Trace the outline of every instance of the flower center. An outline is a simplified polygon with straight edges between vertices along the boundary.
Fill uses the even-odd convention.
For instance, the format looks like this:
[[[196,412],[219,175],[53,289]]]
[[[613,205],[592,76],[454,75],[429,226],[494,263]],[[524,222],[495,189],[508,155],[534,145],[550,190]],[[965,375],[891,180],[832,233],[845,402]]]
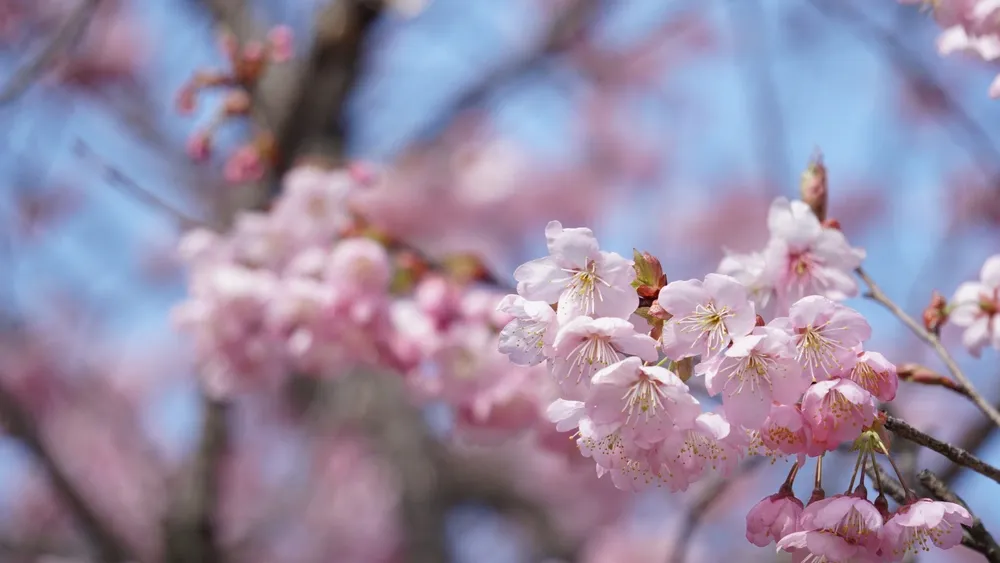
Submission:
[[[626,402],[621,412],[627,412],[626,424],[632,423],[633,417],[644,416],[646,421],[659,416],[659,412],[663,409],[663,399],[667,397],[661,388],[660,382],[649,377],[645,373],[640,372],[638,381],[631,386],[622,398]]]
[[[595,314],[597,302],[602,301],[601,286],[611,287],[609,283],[602,279],[597,272],[597,263],[593,260],[589,260],[585,269],[563,269],[564,272],[571,274],[567,287],[571,290],[570,298],[580,303],[585,315],[591,316]]]
[[[683,332],[698,332],[707,339],[707,345],[710,352],[716,351],[722,348],[728,336],[728,330],[724,321],[735,314],[727,307],[717,308],[713,302],[697,305],[694,312],[677,322]]]
[[[832,371],[836,371],[842,366],[836,357],[835,352],[845,348],[836,341],[828,337],[824,329],[826,324],[816,327],[810,326],[799,330],[797,341],[797,359],[810,373],[812,380],[816,380],[815,371],[820,368],[826,376],[830,376]]]
[[[853,370],[850,378],[862,387],[873,394],[886,379],[886,373],[882,372],[878,372],[867,363],[862,361],[857,364]]]
[[[590,335],[583,340],[570,352],[571,362],[568,374],[577,373],[577,382],[579,383],[585,375],[593,373],[595,364],[602,368],[618,362],[622,358],[607,337],[598,335]]]
[[[722,374],[727,376],[727,381],[738,380],[738,385],[730,391],[730,396],[742,393],[745,388],[751,393],[755,393],[766,385],[767,390],[771,388],[771,381],[768,373],[776,364],[776,360],[769,355],[752,352],[748,356],[743,358],[738,362],[722,370]]]

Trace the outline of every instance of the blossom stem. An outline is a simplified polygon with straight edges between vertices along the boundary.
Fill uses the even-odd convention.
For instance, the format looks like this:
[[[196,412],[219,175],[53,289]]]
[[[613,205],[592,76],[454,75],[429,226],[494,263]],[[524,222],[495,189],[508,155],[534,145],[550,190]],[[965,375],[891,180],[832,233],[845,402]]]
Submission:
[[[964,373],[945,346],[941,342],[938,336],[928,331],[888,297],[867,273],[860,267],[854,270],[868,288],[867,297],[880,304],[898,318],[915,334],[922,340],[932,347],[945,364],[952,378],[964,388],[968,397],[996,426],[1000,427],[1000,412],[976,390],[971,381]]]
[[[880,494],[882,494],[884,490],[880,472],[874,470],[874,474],[877,488]],[[874,450],[869,450],[872,466],[876,467],[877,463]],[[909,490],[903,485],[904,489],[909,493]]]
[[[863,448],[859,448],[859,453],[850,481],[849,485],[847,489],[847,495],[854,489],[855,482],[863,460],[866,453]]]
[[[783,492],[790,492],[791,490],[798,472],[801,466],[797,461],[791,469],[788,474],[785,481],[782,485],[780,491]]]
[[[880,444],[880,448],[892,467],[897,478],[904,491],[907,500],[915,500],[915,495],[911,489],[907,486],[902,474],[895,462],[884,445],[885,444]]]
[[[814,489],[822,489],[823,458],[825,454],[821,454],[817,459],[814,483]]]

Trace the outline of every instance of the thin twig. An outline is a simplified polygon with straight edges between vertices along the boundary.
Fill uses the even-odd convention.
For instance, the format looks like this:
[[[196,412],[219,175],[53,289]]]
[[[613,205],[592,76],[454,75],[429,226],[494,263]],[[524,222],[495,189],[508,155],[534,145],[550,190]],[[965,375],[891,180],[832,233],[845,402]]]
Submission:
[[[942,480],[929,470],[924,470],[917,476],[921,483],[937,500],[954,503],[964,507],[968,510],[973,519],[973,524],[967,527],[963,526],[965,533],[961,544],[983,554],[990,563],[1000,563],[1000,548],[994,538],[985,528],[982,522],[969,508],[965,501],[951,490]]]
[[[80,2],[45,46],[35,57],[15,73],[0,93],[0,106],[15,101],[39,79],[59,57],[63,53],[71,48],[80,40],[87,28],[89,23],[101,0],[80,0]]]
[[[970,393],[963,385],[944,375],[936,372],[927,367],[914,363],[906,363],[897,366],[897,374],[900,380],[923,385],[943,387],[955,393],[971,399]]]
[[[885,428],[891,431],[898,436],[918,444],[939,453],[954,462],[970,469],[1000,483],[1000,469],[985,462],[965,450],[939,440],[916,429],[900,419],[886,414],[884,420]]]
[[[109,164],[93,150],[82,140],[78,140],[75,146],[76,152],[96,163],[100,168],[111,187],[126,195],[131,197],[168,216],[173,220],[177,221],[180,227],[185,230],[194,227],[205,226],[205,221],[196,218],[177,208],[141,186],[121,171]]]
[[[976,390],[971,381],[964,373],[946,348],[937,336],[927,330],[892,301],[860,266],[855,272],[868,287],[867,297],[879,303],[898,318],[917,336],[932,347],[945,364],[952,378],[964,387],[970,399],[996,426],[1000,426],[1000,412]]]
[[[92,508],[48,449],[30,415],[20,404],[16,397],[0,385],[0,415],[8,432],[22,441],[48,472],[53,487],[75,518],[87,539],[91,542],[99,560],[108,563],[120,563],[136,559],[130,547],[96,511]]]

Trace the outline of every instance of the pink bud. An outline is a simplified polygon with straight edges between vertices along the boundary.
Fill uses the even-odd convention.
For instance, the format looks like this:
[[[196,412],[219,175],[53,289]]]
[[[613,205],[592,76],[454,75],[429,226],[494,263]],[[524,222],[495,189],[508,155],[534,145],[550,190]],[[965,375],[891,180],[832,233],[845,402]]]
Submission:
[[[224,177],[228,182],[235,183],[258,180],[263,177],[264,171],[264,164],[256,147],[252,145],[245,145],[234,152],[227,161],[224,167]]]
[[[289,60],[294,56],[294,35],[292,29],[286,25],[279,25],[271,29],[268,33],[267,37],[270,47],[270,57],[272,62],[279,63]]]
[[[196,89],[190,84],[186,84],[178,91],[175,103],[175,109],[182,115],[188,115],[192,113],[196,106]]]
[[[211,150],[211,137],[209,133],[205,131],[198,131],[191,135],[187,142],[186,151],[190,158],[198,162],[204,161],[209,158]]]

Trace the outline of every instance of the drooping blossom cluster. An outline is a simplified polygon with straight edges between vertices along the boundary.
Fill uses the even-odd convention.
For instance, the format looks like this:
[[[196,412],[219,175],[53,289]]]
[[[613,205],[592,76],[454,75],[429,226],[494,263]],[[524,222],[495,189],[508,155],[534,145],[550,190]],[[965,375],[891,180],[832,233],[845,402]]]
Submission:
[[[798,552],[807,561],[899,561],[906,552],[933,544],[946,549],[955,545],[969,514],[959,506],[925,500],[903,506],[892,518],[867,500],[863,485],[853,493],[825,500],[818,469],[815,498],[806,506],[792,495],[791,483],[806,457],[816,457],[819,469],[823,455],[847,443],[861,444],[861,461],[887,452],[881,441],[872,441],[879,425],[876,403],[894,400],[898,384],[896,367],[878,352],[863,349],[872,332],[862,314],[838,302],[858,292],[851,274],[865,254],[849,245],[843,233],[821,223],[808,203],[776,199],[768,217],[772,237],[765,251],[755,256],[728,256],[722,272],[691,280],[667,281],[658,260],[636,250],[633,261],[602,249],[590,228],[565,228],[554,220],[545,229],[549,255],[523,264],[514,272],[518,293],[504,298],[499,309],[514,318],[501,331],[500,348],[516,365],[546,365],[560,396],[546,410],[558,431],[571,431],[581,454],[594,460],[599,477],[608,473],[617,488],[633,491],[654,483],[680,492],[710,472],[728,476],[746,455],[797,456],[794,469],[780,492],[762,501],[748,516],[748,540],[761,546],[777,540],[779,550]],[[703,378],[706,396],[697,397],[692,378]],[[756,260],[759,269],[740,268]]]
[[[958,52],[970,53],[990,63],[1000,58],[1000,2],[993,0],[901,0],[902,3],[930,6],[938,23],[943,29],[937,41],[937,49],[942,56]],[[1000,75],[998,75],[989,86],[989,95],[994,98],[1000,97]]]

